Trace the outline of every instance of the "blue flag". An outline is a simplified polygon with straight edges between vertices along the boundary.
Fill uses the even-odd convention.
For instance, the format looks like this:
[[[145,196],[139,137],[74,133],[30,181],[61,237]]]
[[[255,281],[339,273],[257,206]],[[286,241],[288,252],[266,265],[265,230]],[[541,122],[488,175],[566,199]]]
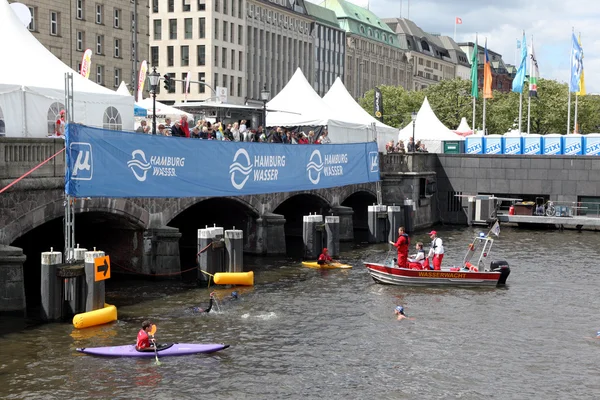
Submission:
[[[516,42],[516,48],[519,49],[521,48],[521,44],[520,40],[517,39]]]
[[[583,67],[582,56],[583,54],[581,46],[579,44],[578,40],[574,34],[572,34],[572,42],[571,65],[570,92],[579,92],[579,84]]]
[[[524,31],[523,36],[521,49],[522,49],[521,57],[521,61],[515,77],[512,83],[512,92],[522,93],[523,89],[523,86],[526,74],[527,55],[528,55],[527,51],[526,38]]]

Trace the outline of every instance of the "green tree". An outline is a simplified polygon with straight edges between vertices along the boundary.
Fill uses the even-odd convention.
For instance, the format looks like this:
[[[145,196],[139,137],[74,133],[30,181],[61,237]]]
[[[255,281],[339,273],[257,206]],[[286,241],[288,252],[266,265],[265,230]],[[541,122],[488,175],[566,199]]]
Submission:
[[[384,123],[393,127],[402,128],[411,121],[411,113],[418,110],[422,103],[424,96],[424,92],[406,91],[402,86],[379,86],[383,99],[383,108],[384,112],[383,119]],[[359,98],[359,104],[370,114],[374,116],[374,88],[365,93],[365,97]]]

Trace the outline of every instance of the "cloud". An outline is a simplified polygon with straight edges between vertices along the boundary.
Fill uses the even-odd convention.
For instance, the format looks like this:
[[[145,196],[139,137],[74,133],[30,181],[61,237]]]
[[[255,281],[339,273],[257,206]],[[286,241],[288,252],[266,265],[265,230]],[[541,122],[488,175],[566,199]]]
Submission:
[[[459,1],[439,0],[420,0],[410,2],[410,19],[427,32],[438,33],[452,37],[454,33],[454,18],[461,17],[463,24],[457,26],[457,41],[474,41],[477,32],[481,44],[487,37],[488,48],[503,55],[504,62],[515,64],[516,39],[521,40],[524,30],[529,44],[533,38],[541,76],[565,82],[569,79],[570,67],[571,35],[572,27],[576,34],[581,33],[585,57],[586,85],[588,93],[600,93],[600,75],[595,73],[600,67],[600,8],[598,0],[530,0],[526,2],[514,0],[463,0]],[[400,4],[402,4],[402,17],[409,17],[408,0],[351,0],[355,3],[364,6],[369,2],[369,9],[382,18],[391,18],[400,16]]]

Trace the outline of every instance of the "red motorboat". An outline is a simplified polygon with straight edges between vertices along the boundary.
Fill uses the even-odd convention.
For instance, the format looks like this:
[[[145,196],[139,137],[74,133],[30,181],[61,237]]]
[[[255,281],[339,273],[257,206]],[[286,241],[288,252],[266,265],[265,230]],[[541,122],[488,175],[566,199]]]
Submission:
[[[500,286],[505,285],[510,272],[509,264],[505,261],[490,261],[489,267],[485,265],[493,244],[494,239],[487,237],[482,233],[469,244],[468,250],[461,267],[450,267],[439,270],[422,270],[399,268],[393,260],[380,263],[363,262],[365,266],[374,280],[379,283],[396,285],[423,286],[441,285],[446,286],[469,286],[473,287],[488,286]],[[471,264],[472,257],[478,253],[479,257],[476,264]]]

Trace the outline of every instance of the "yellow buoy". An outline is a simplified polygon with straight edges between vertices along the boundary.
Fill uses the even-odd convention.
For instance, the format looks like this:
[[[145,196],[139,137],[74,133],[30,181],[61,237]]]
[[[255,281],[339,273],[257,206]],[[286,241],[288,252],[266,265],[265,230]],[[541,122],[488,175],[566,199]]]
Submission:
[[[80,329],[100,325],[117,320],[117,308],[113,305],[105,304],[105,307],[101,309],[83,313],[78,314],[74,316],[73,320],[73,324],[75,328]]]
[[[252,270],[248,272],[226,273],[214,273],[214,283],[218,285],[236,285],[253,286],[254,282],[254,275]]]

